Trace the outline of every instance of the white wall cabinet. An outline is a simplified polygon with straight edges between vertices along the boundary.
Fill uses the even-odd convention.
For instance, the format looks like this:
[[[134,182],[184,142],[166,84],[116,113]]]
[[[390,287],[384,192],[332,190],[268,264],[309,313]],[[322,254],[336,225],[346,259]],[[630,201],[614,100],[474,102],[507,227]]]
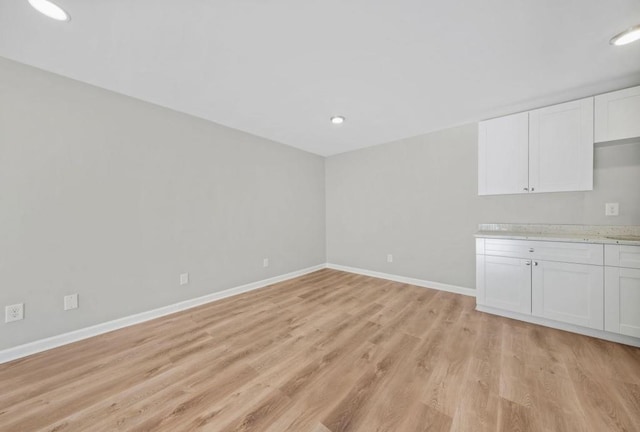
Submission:
[[[528,113],[525,112],[482,122],[479,123],[479,177],[478,190],[480,195],[527,193],[529,185],[528,162],[529,156],[528,151]]]
[[[485,121],[479,123],[478,160],[478,195],[490,195],[589,190],[593,190],[593,97],[537,110]]]
[[[603,267],[599,266],[559,262],[541,261],[534,261],[532,268],[532,315],[581,326],[600,330],[604,330],[604,300]]]
[[[593,124],[593,97],[566,103],[536,110],[529,112],[529,191],[534,193],[568,191],[581,191],[593,189],[593,157],[594,153]]]
[[[595,142],[604,142],[636,138],[640,137],[640,86],[595,96]]]
[[[526,259],[491,256],[479,256],[480,268],[482,275],[479,279],[477,301],[480,304],[525,314],[531,314],[531,261]]]

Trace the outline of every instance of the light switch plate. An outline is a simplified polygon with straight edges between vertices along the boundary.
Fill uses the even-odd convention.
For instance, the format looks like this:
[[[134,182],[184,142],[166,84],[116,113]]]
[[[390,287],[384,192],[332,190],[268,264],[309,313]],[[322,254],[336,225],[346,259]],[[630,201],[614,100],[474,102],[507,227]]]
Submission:
[[[618,216],[619,214],[619,203],[606,203],[605,206],[605,215],[608,216]]]
[[[79,307],[78,294],[72,294],[64,297],[64,310],[69,310],[76,309]]]

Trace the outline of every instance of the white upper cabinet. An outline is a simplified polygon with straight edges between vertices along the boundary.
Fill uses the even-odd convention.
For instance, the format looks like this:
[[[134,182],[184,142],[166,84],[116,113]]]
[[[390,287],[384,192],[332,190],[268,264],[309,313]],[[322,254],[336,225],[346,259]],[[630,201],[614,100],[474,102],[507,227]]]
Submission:
[[[584,191],[593,189],[593,130],[594,126],[593,97],[535,110],[529,113],[529,184],[530,192]]]
[[[528,113],[517,114],[481,122],[479,124],[479,176],[478,191],[479,195],[507,194],[526,193],[528,186]]]
[[[640,86],[604,94],[595,97],[595,142],[603,142],[627,139],[640,137]]]
[[[480,195],[488,195],[593,190],[593,127],[594,118],[593,97],[580,100],[522,113],[485,121],[479,123],[479,165],[478,190]]]

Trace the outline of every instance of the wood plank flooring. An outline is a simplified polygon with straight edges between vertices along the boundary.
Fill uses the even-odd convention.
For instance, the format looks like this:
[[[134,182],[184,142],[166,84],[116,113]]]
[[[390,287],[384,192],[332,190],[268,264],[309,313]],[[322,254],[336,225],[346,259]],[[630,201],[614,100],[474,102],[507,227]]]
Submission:
[[[640,431],[640,349],[475,312],[473,298],[331,270],[322,270],[306,276],[22,359],[0,366],[0,432],[137,431],[255,431],[267,432],[422,431],[448,432],[459,431]]]

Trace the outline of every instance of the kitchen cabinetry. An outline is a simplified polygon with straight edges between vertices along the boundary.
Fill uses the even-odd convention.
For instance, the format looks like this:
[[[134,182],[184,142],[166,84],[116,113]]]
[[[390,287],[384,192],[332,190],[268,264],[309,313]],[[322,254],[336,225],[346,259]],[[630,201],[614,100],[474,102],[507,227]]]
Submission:
[[[528,171],[529,156],[528,151],[528,113],[525,112],[482,122],[479,125],[479,185],[479,195],[502,194],[515,194],[528,191],[529,184]]]
[[[606,245],[605,278],[605,330],[611,332],[640,338],[640,246]]]
[[[481,237],[476,239],[476,264],[477,306],[479,310],[531,322],[640,346],[640,246],[581,242]]]
[[[593,97],[531,111],[529,115],[529,181],[530,193],[593,190],[593,143]]]
[[[478,286],[477,303],[525,314],[531,314],[531,261],[526,259],[482,255],[478,257],[478,267],[482,275],[479,279],[483,282]]]
[[[595,97],[595,142],[604,142],[640,138],[640,86],[635,87],[608,93],[601,95]]]
[[[604,316],[603,285],[603,266],[547,261],[534,261],[532,268],[532,315],[600,330],[604,328],[603,320]]]
[[[500,239],[477,239],[481,244],[477,245],[477,303],[496,308],[601,330],[604,326],[603,321],[604,308],[603,299],[603,246],[594,244]]]
[[[478,195],[489,195],[587,190],[593,189],[593,97],[545,108],[485,121],[479,123],[478,161]]]

